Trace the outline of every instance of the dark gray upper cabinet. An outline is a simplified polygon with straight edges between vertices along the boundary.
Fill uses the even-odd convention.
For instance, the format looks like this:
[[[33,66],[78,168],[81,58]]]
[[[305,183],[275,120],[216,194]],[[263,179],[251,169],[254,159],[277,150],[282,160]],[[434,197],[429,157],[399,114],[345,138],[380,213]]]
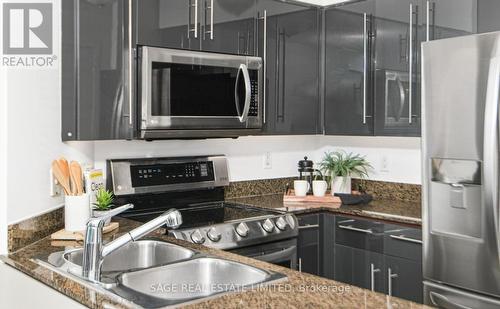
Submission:
[[[114,0],[99,4],[89,1],[75,1],[62,1],[62,137],[62,141],[84,140],[131,139],[133,132],[133,120],[130,116],[133,109],[130,98],[129,59],[126,21],[128,15],[127,6],[125,1]]]
[[[325,100],[324,113],[324,125],[325,133],[329,135],[373,135],[374,123],[373,112],[373,89],[372,85],[373,75],[373,43],[372,37],[373,31],[373,25],[374,1],[365,1],[332,9],[326,10],[325,15]]]
[[[257,21],[255,0],[149,0],[147,1],[136,1],[136,8],[135,16],[137,36],[137,44],[144,45],[227,53],[245,55],[256,55],[256,25]]]
[[[496,31],[500,31],[500,1],[496,0],[477,0],[477,29],[478,33],[482,33]]]
[[[425,15],[421,0],[376,0],[375,15],[374,21],[375,29],[373,40],[375,47],[375,75],[374,82],[375,130],[374,134],[378,136],[388,135],[393,136],[420,136],[421,114],[420,68],[421,64],[420,45],[423,39],[422,24]]]
[[[306,8],[295,5],[274,1],[258,0],[258,10],[261,15],[267,13],[266,30],[266,36],[261,32],[262,41],[259,47],[259,54],[265,59],[266,79],[264,129],[264,134],[315,134],[320,132],[319,116],[320,112],[319,83],[320,53],[320,10],[313,8]],[[260,29],[264,28],[260,22]],[[263,42],[265,36],[267,41]]]

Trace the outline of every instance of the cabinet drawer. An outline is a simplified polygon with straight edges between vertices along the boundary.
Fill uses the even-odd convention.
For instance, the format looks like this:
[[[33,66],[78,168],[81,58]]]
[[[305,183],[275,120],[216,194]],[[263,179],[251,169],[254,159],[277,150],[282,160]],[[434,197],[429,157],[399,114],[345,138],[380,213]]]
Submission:
[[[304,245],[308,245],[313,244],[317,245],[319,241],[319,215],[315,214],[316,215],[307,215],[298,217],[299,227],[299,242]]]
[[[319,223],[319,215],[317,214],[314,214],[310,215],[303,215],[297,216],[299,227],[304,226],[314,225],[318,225]]]
[[[383,253],[384,224],[379,222],[360,219],[355,219],[347,217],[337,217],[335,221],[335,243],[343,245],[375,252]]]
[[[422,260],[422,233],[420,229],[407,228],[399,226],[394,226],[386,226],[386,231],[384,237],[384,254],[391,256],[400,257],[419,262]]]

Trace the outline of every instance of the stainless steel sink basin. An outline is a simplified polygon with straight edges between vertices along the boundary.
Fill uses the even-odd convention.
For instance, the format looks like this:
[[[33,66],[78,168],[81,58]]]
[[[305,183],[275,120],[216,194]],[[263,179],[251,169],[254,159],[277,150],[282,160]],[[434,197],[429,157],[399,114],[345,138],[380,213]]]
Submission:
[[[102,272],[119,272],[149,268],[191,258],[195,253],[194,251],[172,244],[164,242],[151,240],[140,240],[129,244],[112,253],[104,259],[102,267]],[[70,268],[72,273],[78,272],[81,268],[83,256],[83,249],[72,251],[63,254],[62,258],[67,263]]]
[[[129,273],[125,273],[118,277],[118,283],[126,288],[147,296],[176,303],[194,299],[207,297],[217,294],[244,290],[256,285],[282,278],[280,274],[272,273],[247,265],[227,260],[210,257],[202,257],[157,268],[138,271]]]

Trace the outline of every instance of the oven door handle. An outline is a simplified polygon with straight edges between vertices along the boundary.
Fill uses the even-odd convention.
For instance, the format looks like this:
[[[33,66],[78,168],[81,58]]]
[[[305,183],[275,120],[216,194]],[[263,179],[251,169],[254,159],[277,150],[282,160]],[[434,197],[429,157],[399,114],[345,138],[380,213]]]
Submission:
[[[284,260],[289,257],[296,253],[297,247],[294,245],[282,250],[274,252],[268,254],[251,256],[250,257],[263,261],[272,263],[273,262],[277,261]]]
[[[235,85],[235,99],[236,109],[238,113],[239,121],[242,123],[247,121],[248,116],[250,107],[251,99],[251,85],[248,67],[244,64],[240,64],[237,75]],[[243,110],[240,114],[239,98],[238,93],[238,84],[241,72],[243,75],[245,87],[245,101]]]

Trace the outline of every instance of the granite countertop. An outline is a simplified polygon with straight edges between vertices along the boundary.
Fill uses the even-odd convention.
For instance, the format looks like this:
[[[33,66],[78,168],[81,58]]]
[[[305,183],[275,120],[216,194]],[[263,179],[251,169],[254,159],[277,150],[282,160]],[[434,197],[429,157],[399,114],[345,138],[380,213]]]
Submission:
[[[331,204],[311,203],[290,203],[284,204],[282,194],[271,194],[269,195],[264,195],[248,197],[234,198],[228,199],[228,201],[260,207],[280,210],[292,212],[297,214],[318,212],[323,211],[348,215],[352,215],[395,222],[404,224],[421,225],[421,207],[420,202],[412,202],[393,200],[374,200],[368,204],[364,205],[350,205],[332,206]]]
[[[223,251],[189,243],[156,233],[154,237],[208,254],[240,262],[287,275],[289,280],[277,283],[266,289],[232,293],[199,302],[186,306],[188,308],[270,308],[274,307],[301,308],[330,308],[334,307],[351,308],[429,308],[425,306],[338,282],[299,272],[264,262]],[[71,279],[41,265],[34,260],[37,256],[46,255],[69,248],[82,246],[77,242],[65,242],[53,241],[48,237],[3,258],[6,263],[83,304],[91,308],[135,308],[133,304]],[[107,235],[107,239],[118,236],[138,226],[139,223],[124,219],[116,219],[120,224],[119,230]]]

